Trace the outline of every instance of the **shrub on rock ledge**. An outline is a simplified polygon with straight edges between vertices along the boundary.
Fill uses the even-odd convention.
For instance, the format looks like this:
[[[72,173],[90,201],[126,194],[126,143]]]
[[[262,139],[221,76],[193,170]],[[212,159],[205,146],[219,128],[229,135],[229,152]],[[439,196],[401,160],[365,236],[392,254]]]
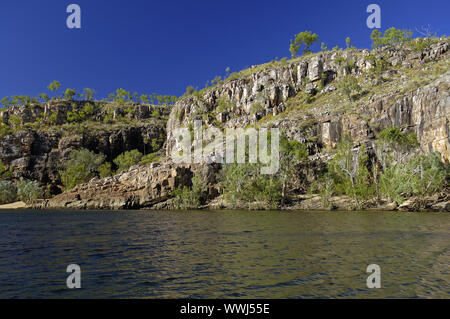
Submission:
[[[98,172],[99,167],[104,161],[106,157],[102,154],[97,154],[85,149],[75,150],[70,153],[70,160],[65,164],[66,168],[64,171],[60,171],[62,182],[66,189],[70,189],[74,188],[77,184],[85,183],[96,176]]]
[[[117,173],[119,173],[127,170],[131,167],[138,164],[141,160],[143,156],[143,154],[139,152],[139,151],[135,149],[136,150],[129,151],[122,154],[117,157],[114,161],[114,162],[118,167]]]

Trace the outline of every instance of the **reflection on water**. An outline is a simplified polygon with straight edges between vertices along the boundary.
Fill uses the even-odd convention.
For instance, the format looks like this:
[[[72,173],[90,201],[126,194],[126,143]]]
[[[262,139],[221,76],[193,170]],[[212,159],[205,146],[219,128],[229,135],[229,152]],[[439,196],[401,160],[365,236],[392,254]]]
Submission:
[[[164,298],[366,298],[405,297],[450,298],[450,215],[437,213],[412,214],[408,213],[262,212],[22,212],[0,212],[0,298],[107,298],[111,297]],[[73,263],[80,265],[82,272],[82,289],[70,290],[66,288],[66,266]],[[366,267],[370,264],[379,264],[382,272],[382,289],[367,289],[366,284]]]

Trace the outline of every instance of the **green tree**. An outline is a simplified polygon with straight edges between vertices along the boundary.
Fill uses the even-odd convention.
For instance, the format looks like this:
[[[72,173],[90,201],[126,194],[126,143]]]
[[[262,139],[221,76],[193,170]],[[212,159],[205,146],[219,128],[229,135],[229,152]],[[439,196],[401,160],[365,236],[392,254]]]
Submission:
[[[189,86],[186,88],[186,92],[185,94],[189,96],[190,95],[191,95],[195,92],[195,88],[193,86]]]
[[[143,156],[143,154],[139,152],[139,151],[135,149],[135,150],[125,152],[118,156],[114,161],[118,168],[117,173],[120,173],[127,170],[131,167],[138,164],[141,160]]]
[[[293,58],[297,56],[299,50],[303,47],[303,54],[305,54],[311,52],[310,48],[314,43],[318,42],[318,36],[317,34],[313,34],[309,31],[305,31],[295,35],[295,39],[291,40],[290,49],[289,48],[292,58]]]
[[[116,96],[115,95],[114,93],[111,93],[109,94],[107,99],[110,101],[114,101]]]
[[[106,157],[102,154],[97,154],[93,152],[86,149],[82,149],[78,150],[73,150],[69,156],[69,160],[65,164],[65,170],[60,172],[62,182],[66,189],[73,189],[76,185],[87,182],[96,176],[97,176],[99,167],[104,161]]]
[[[367,168],[368,164],[368,157],[363,146],[357,147],[354,151],[352,139],[346,137],[342,142],[338,144],[337,151],[334,158],[329,165],[329,170],[333,177],[336,190],[351,197],[355,202],[357,209],[361,208],[361,199],[367,199],[373,192],[369,179],[369,172]]]
[[[349,49],[351,45],[351,41],[350,37],[347,37],[346,39],[346,43],[347,49]]]
[[[31,204],[34,200],[41,199],[43,196],[43,192],[41,187],[37,181],[26,180],[26,179],[21,178],[19,182],[17,184],[17,192],[18,198],[22,201],[27,204]]]
[[[94,90],[89,88],[85,88],[84,90],[84,94],[85,100],[90,101],[92,101],[94,96],[95,92]]]
[[[306,145],[295,140],[290,140],[283,134],[280,139],[280,168],[278,173],[281,184],[281,192],[282,204],[284,204],[288,197],[287,190],[293,185],[290,183],[296,179],[292,177],[295,170],[296,165],[308,159],[309,153]]]
[[[76,94],[76,90],[74,89],[69,88],[67,89],[66,90],[64,94],[65,99],[69,100],[73,100]]]
[[[421,29],[416,29],[416,32],[420,34],[422,37],[415,38],[414,40],[408,42],[408,43],[412,49],[416,52],[422,52],[427,51],[431,49],[434,42],[438,40],[437,37],[437,33],[432,31],[432,29],[430,25],[429,25],[425,27],[421,27]]]
[[[15,184],[13,182],[4,180],[0,180],[0,204],[7,204],[16,201],[17,197],[17,188]]]
[[[107,162],[106,162],[99,166],[98,170],[100,178],[104,178],[112,176],[114,172],[113,172],[111,163]]]
[[[149,99],[148,95],[141,95],[140,97],[140,101],[143,103],[149,103]]]
[[[262,175],[260,172],[261,168],[261,164],[241,164],[236,163],[225,165],[221,175],[221,180],[222,190],[225,198],[234,204],[241,203],[263,202],[274,208],[278,206],[282,199],[282,184],[278,175],[276,176],[272,176]]]
[[[390,127],[382,130],[378,136],[375,146],[375,150],[377,158],[382,170],[387,169],[387,168],[398,164],[405,165],[411,156],[419,146],[416,133],[403,133],[399,127]]]
[[[386,30],[384,34],[385,42],[389,45],[401,43],[403,43],[410,40],[412,35],[412,32],[408,30],[404,29],[404,30],[397,29],[394,27],[392,27],[387,30]]]
[[[392,146],[396,146],[406,150],[410,150],[411,149],[416,148],[420,145],[417,140],[417,135],[414,133],[407,134],[403,133],[399,127],[388,127],[390,128],[383,129],[380,133],[378,137],[382,142],[389,144]]]
[[[158,155],[155,151],[155,153],[151,153],[143,156],[139,164],[148,164],[161,161],[160,160]]]
[[[227,111],[231,111],[233,107],[233,104],[231,100],[226,96],[221,96],[217,101],[217,106],[216,111],[217,113],[221,113]],[[256,106],[257,107],[258,105],[259,104],[260,108],[262,108],[262,107],[261,103],[259,103],[258,102],[253,105],[252,106],[252,110],[256,104]]]
[[[379,47],[384,44],[382,39],[383,35],[378,29],[374,29],[372,33],[371,32],[372,47],[375,48]]]
[[[61,83],[60,82],[55,80],[54,82],[53,80],[53,82],[49,84],[48,88],[52,93],[56,93],[61,86]]]
[[[1,123],[0,121],[0,138],[4,138],[3,137],[8,135],[12,133],[13,132],[10,127],[10,126],[4,123]]]
[[[39,93],[39,98],[43,101],[47,103],[51,100],[50,99],[47,94],[43,93],[41,93],[40,95]]]
[[[202,181],[200,175],[197,175],[192,178],[191,182],[193,183],[191,187],[186,186],[175,189],[172,195],[175,197],[175,206],[179,209],[195,209],[199,207],[202,203],[206,195],[204,189]]]
[[[114,99],[114,101],[119,102],[117,103],[123,104],[128,101],[131,100],[131,94],[130,92],[125,90],[125,89],[120,88],[116,90],[116,95]]]
[[[212,80],[211,81],[211,85],[214,86],[220,83],[221,81],[221,76],[217,76]]]
[[[11,171],[6,168],[2,160],[0,160],[0,180],[7,179],[8,179],[12,176]]]
[[[373,48],[376,48],[384,46],[389,46],[406,42],[410,40],[412,35],[412,32],[406,29],[402,30],[397,29],[393,27],[385,31],[384,35],[377,29],[374,30],[371,35],[372,44]]]
[[[158,108],[154,108],[156,109],[153,109],[151,116],[151,117],[156,118],[160,118],[161,115]]]
[[[89,103],[86,103],[83,108],[82,110],[77,110],[77,107],[74,103],[72,106],[72,111],[67,112],[67,120],[70,122],[82,122],[85,120],[94,113],[95,108],[94,108],[93,104]]]
[[[321,45],[321,50],[325,52],[326,51],[328,51],[328,48],[326,44],[322,42]]]
[[[447,185],[447,181],[450,175],[449,167],[442,162],[441,155],[437,152],[433,152],[425,155],[419,155],[411,158],[406,164],[398,162],[390,166],[386,167],[380,177],[380,187],[381,191],[384,195],[388,196],[390,200],[399,204],[403,203],[406,197],[417,195],[422,201],[425,196],[432,195],[442,190]]]
[[[348,75],[341,79],[338,84],[338,88],[343,94],[347,96],[350,101],[354,100],[353,99],[352,94],[354,93],[358,93],[362,90],[359,84],[357,79],[354,76]]]
[[[1,99],[0,104],[4,106],[2,107],[9,107],[10,103],[10,101],[9,97],[3,97],[5,98]]]
[[[91,103],[86,103],[83,108],[83,111],[86,117],[88,117],[94,114],[95,110],[95,108],[93,104]]]

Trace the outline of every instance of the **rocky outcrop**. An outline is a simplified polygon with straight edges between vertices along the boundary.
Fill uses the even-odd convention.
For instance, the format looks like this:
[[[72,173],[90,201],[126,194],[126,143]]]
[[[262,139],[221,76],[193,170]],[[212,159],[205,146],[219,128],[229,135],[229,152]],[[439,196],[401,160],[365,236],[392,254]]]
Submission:
[[[76,133],[69,135],[62,132],[46,132],[31,130],[21,131],[7,136],[0,141],[0,158],[10,169],[16,178],[22,177],[39,181],[43,185],[52,184],[56,193],[61,182],[59,171],[64,169],[64,163],[68,160],[70,152],[74,149],[84,148],[105,155],[110,162],[123,152],[136,149],[145,154],[156,150],[152,149],[152,141],[157,140],[159,144],[164,140],[165,130],[164,125],[148,123],[129,127],[112,127],[102,130],[87,130],[81,133]]]
[[[313,116],[294,120],[281,120],[275,124],[284,130],[289,137],[310,144],[314,153],[334,148],[344,135],[349,135],[356,143],[363,143],[372,148],[376,138],[382,129],[394,126],[403,128],[410,132],[416,133],[421,149],[425,152],[437,151],[441,153],[444,161],[449,162],[450,158],[450,137],[449,133],[450,111],[450,74],[446,74],[435,81],[419,89],[400,95],[396,92],[388,93],[378,98],[372,98],[368,105],[362,106],[357,113],[349,114],[337,113],[332,115],[326,111],[317,110]]]
[[[206,204],[211,208],[232,208],[219,196],[220,190],[216,177],[221,168],[220,164],[174,164],[169,157],[177,147],[174,131],[179,128],[192,128],[194,121],[199,120],[208,127],[229,128],[245,128],[250,125],[257,127],[279,127],[288,138],[307,144],[310,162],[296,168],[293,193],[297,196],[293,203],[288,203],[282,208],[317,210],[330,209],[343,210],[354,209],[355,203],[348,197],[334,197],[325,201],[317,195],[305,195],[308,188],[326,169],[326,163],[331,157],[331,150],[348,134],[357,145],[364,145],[374,157],[375,142],[381,129],[394,126],[401,127],[404,131],[416,133],[420,147],[424,152],[439,151],[448,164],[450,157],[449,117],[450,105],[450,71],[447,69],[438,73],[425,84],[410,88],[402,85],[407,79],[399,72],[415,68],[430,68],[429,61],[444,60],[444,68],[449,66],[449,41],[441,41],[425,52],[416,53],[406,48],[383,48],[372,51],[364,50],[329,51],[303,57],[288,63],[276,62],[254,67],[231,79],[192,95],[182,97],[173,107],[166,123],[159,121],[144,121],[136,125],[116,127],[108,126],[101,130],[90,130],[77,134],[66,134],[29,129],[9,135],[0,141],[0,156],[17,175],[36,179],[44,183],[59,184],[59,170],[72,149],[83,148],[103,153],[111,160],[124,151],[137,149],[144,153],[150,153],[153,140],[164,137],[167,159],[158,165],[133,167],[128,171],[110,178],[93,180],[36,205],[41,208],[126,209],[149,208],[153,209],[172,208],[171,196],[176,188],[191,185],[193,176],[202,175],[207,197]],[[393,83],[391,90],[364,92],[356,107],[351,108],[337,89],[341,77],[351,74],[375,86],[383,80],[372,78],[366,75],[381,59],[391,67],[381,75]],[[448,211],[448,198],[442,196],[436,199],[410,199],[399,207],[385,200],[365,203],[364,209],[398,210],[416,210],[423,207],[429,210]],[[310,98],[320,92],[338,97],[330,102],[317,103],[303,112],[285,112],[293,98],[304,96]],[[22,112],[25,119],[31,121],[47,110],[34,107],[27,110],[17,109],[2,116],[6,122],[13,115]],[[147,120],[152,108],[148,106],[137,106],[132,116]],[[60,107],[57,119],[65,117],[70,108]],[[124,109],[116,108],[113,115],[123,115]],[[102,121],[106,114],[98,113],[97,118]],[[267,115],[266,121],[258,121]]]
[[[70,152],[74,149],[84,148],[97,153],[104,154],[107,160],[111,161],[124,152],[136,149],[145,154],[157,151],[154,145],[162,146],[166,137],[164,120],[152,117],[152,112],[157,109],[160,115],[168,115],[168,108],[159,107],[150,105],[133,105],[133,113],[126,114],[132,126],[125,123],[107,124],[102,124],[107,115],[107,111],[116,116],[125,116],[124,107],[118,104],[102,102],[53,100],[46,103],[12,107],[1,112],[0,117],[3,123],[14,125],[20,119],[20,128],[16,128],[14,133],[7,135],[0,140],[0,160],[12,171],[14,179],[22,178],[37,180],[43,185],[50,185],[52,194],[60,194],[61,178],[59,172],[65,168],[64,163],[68,160]],[[89,124],[68,121],[69,112],[82,112],[89,103],[92,107]]]
[[[277,115],[285,110],[288,99],[303,92],[314,94],[320,86],[323,92],[333,92],[336,88],[332,81],[350,73],[356,76],[360,76],[372,68],[377,60],[385,60],[389,65],[410,68],[435,59],[449,59],[448,54],[449,44],[445,41],[433,46],[429,51],[419,54],[404,48],[385,48],[374,50],[329,51],[314,55],[286,65],[268,65],[260,71],[255,69],[250,75],[223,83],[208,90],[200,97],[191,96],[179,100],[173,108],[167,124],[167,137],[166,152],[168,156],[177,144],[172,133],[176,128],[191,126],[194,120],[201,120],[207,126],[221,126],[225,128],[246,127],[251,124],[256,124],[259,119],[269,114]],[[309,110],[309,115],[304,115],[298,118],[276,118],[265,125],[282,128],[290,138],[307,143],[313,154],[336,145],[344,135],[349,134],[357,143],[365,143],[375,139],[381,128],[393,126],[403,127],[417,134],[421,148],[425,151],[438,151],[442,153],[445,160],[449,161],[449,122],[450,98],[449,93],[450,73],[447,72],[427,86],[405,93],[400,93],[400,87],[396,90],[372,96],[366,104],[351,112],[346,112],[343,106],[335,105],[327,105]],[[228,102],[228,109],[216,111],[220,105]],[[388,71],[384,76],[393,77]],[[255,112],[254,105],[259,105]],[[401,85],[402,79],[397,80]]]
[[[124,209],[159,208],[158,204],[166,201],[172,196],[172,192],[178,187],[188,186],[192,186],[192,176],[199,174],[202,178],[203,184],[209,196],[214,197],[218,195],[215,176],[219,168],[217,165],[203,165],[199,164],[187,165],[176,165],[169,162],[162,164],[153,164],[149,166],[135,166],[117,176],[101,179],[96,178],[85,184],[79,185],[72,189],[50,199],[35,204],[33,208],[57,209],[108,209],[113,210]]]

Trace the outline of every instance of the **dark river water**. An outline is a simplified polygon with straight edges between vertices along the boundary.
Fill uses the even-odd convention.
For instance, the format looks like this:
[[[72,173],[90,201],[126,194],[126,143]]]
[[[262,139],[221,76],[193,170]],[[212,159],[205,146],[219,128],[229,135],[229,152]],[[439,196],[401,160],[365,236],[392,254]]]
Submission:
[[[450,215],[443,213],[403,213],[375,212],[370,213],[302,212],[67,212],[2,211],[0,217],[0,298],[390,298],[450,298]],[[81,289],[68,289],[66,285],[66,269],[69,264],[78,264],[81,268]],[[381,289],[368,289],[366,267],[375,263],[381,267]]]

